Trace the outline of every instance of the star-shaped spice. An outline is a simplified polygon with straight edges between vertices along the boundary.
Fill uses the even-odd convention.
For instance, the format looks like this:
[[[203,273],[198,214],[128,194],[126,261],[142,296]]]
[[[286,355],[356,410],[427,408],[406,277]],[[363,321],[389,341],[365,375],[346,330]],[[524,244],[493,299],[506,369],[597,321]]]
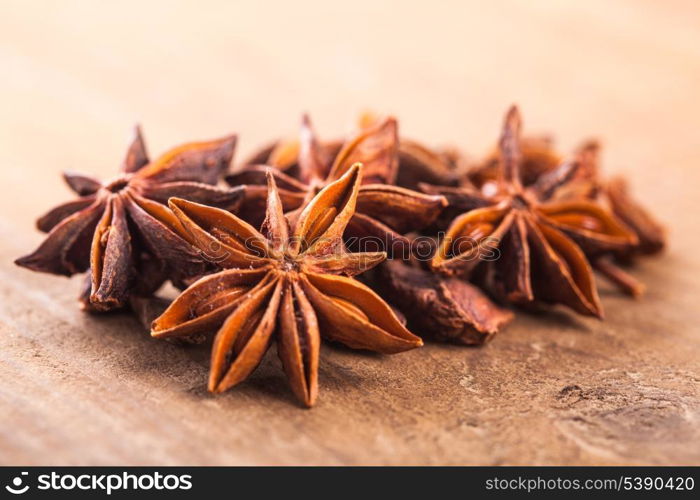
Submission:
[[[398,143],[398,167],[393,184],[415,191],[421,181],[434,184],[451,185],[457,182],[456,172],[463,159],[455,149],[433,150],[418,141],[401,137]],[[242,164],[246,166],[265,165],[274,167],[295,178],[299,178],[300,174],[299,158],[301,149],[301,141],[297,139],[286,139],[276,141],[257,151]],[[336,140],[316,141],[317,157],[324,166],[325,170],[329,171],[334,159],[343,146],[344,141]],[[359,115],[358,128],[362,130],[369,130],[382,123],[382,117],[372,112],[366,112]]]
[[[582,167],[568,187],[556,193],[556,200],[574,200],[584,198],[594,200],[608,207],[613,214],[637,237],[637,243],[626,248],[592,256],[595,269],[617,286],[620,290],[634,297],[642,296],[646,286],[626,271],[618,264],[631,264],[637,256],[656,254],[664,249],[666,242],[666,229],[639,202],[634,199],[629,191],[627,180],[620,176],[607,180],[600,175],[600,146],[597,141],[587,141],[578,149],[577,154]]]
[[[407,330],[386,303],[367,287],[351,277],[371,268],[386,258],[385,252],[347,253],[342,238],[345,228],[353,216],[361,182],[360,166],[354,165],[335,181],[330,183],[305,205],[291,229],[283,212],[283,205],[272,172],[267,174],[268,191],[266,214],[260,232],[232,213],[179,199],[172,199],[169,204],[183,225],[190,231],[203,254],[214,260],[227,270],[200,279],[179,296],[153,324],[152,335],[159,338],[188,336],[219,328],[213,344],[208,390],[221,393],[244,380],[259,364],[274,338],[277,344],[277,351],[294,393],[306,406],[313,406],[318,392],[317,374],[321,336],[357,349],[365,349],[383,353],[396,353],[420,346],[423,342]]]
[[[457,171],[462,167],[463,159],[458,151],[452,148],[432,149],[421,142],[404,136],[399,138],[397,151],[398,163],[396,174],[392,183],[408,189],[417,189],[420,183],[426,183],[442,185],[452,185],[458,183]],[[391,119],[367,110],[359,116],[358,125],[361,130],[370,130],[375,127],[380,126],[383,121]]]
[[[165,204],[170,197],[176,196],[204,203],[231,208],[241,201],[243,190],[218,188],[215,184],[231,162],[236,142],[235,135],[214,141],[185,144],[170,150],[150,164],[143,139],[137,126],[118,178],[105,182],[73,172],[63,174],[67,184],[80,197],[52,209],[38,220],[37,227],[48,234],[43,243],[32,253],[16,260],[16,264],[32,270],[68,276],[90,270],[90,280],[82,302],[86,309],[104,311],[124,306],[132,292],[147,293],[158,287],[167,277],[184,277],[202,272],[204,268],[195,248],[188,243],[188,235],[180,223]]]
[[[521,181],[524,186],[531,186],[539,177],[561,165],[563,158],[554,148],[554,142],[550,136],[526,136],[521,139],[521,158],[520,173]],[[470,168],[467,174],[467,178],[471,184],[481,187],[490,182],[497,182],[499,177],[500,163],[500,150],[496,146],[493,151],[480,163]]]
[[[637,242],[636,236],[598,204],[585,199],[557,202],[551,200],[556,190],[571,180],[578,166],[578,162],[564,163],[525,188],[521,180],[520,115],[516,107],[512,107],[506,117],[500,142],[499,175],[496,185],[480,191],[464,187],[450,191],[453,198],[463,197],[462,203],[479,207],[462,214],[452,222],[431,263],[433,268],[444,273],[470,277],[476,270],[496,294],[514,303],[526,304],[534,302],[561,303],[582,314],[602,317],[602,310],[588,256],[628,248]]]
[[[638,238],[637,244],[606,254],[589,255],[594,269],[618,287],[623,292],[635,297],[640,296],[645,289],[644,285],[617,264],[631,264],[636,256],[654,254],[662,251],[666,243],[666,230],[650,212],[634,199],[629,191],[627,179],[618,176],[608,180],[602,176],[600,166],[600,144],[595,140],[587,140],[578,147],[575,153],[578,165],[575,173],[567,183],[555,191],[553,200],[558,201],[585,199],[595,201],[603,205]],[[557,168],[561,163],[561,157],[554,148],[550,138],[526,137],[521,142],[522,161],[520,170],[523,184],[529,186],[542,176]],[[487,183],[496,183],[498,178],[499,157],[496,151],[481,163],[468,171],[467,176],[469,183],[482,189],[487,189]],[[468,207],[460,207],[451,203],[449,208],[441,214],[439,222],[454,217],[455,213],[462,211]],[[427,186],[426,192],[435,192],[433,188]],[[450,202],[449,193],[445,193]]]
[[[425,194],[392,185],[395,181],[398,163],[398,136],[396,119],[389,118],[373,126],[362,130],[339,149],[325,146],[319,143],[308,118],[304,115],[298,148],[290,148],[291,152],[276,155],[276,162],[290,169],[292,164],[291,157],[296,157],[295,178],[279,169],[273,171],[285,212],[296,211],[325,186],[343,176],[356,161],[364,165],[364,178],[358,194],[356,214],[348,223],[345,235],[347,241],[355,241],[351,248],[386,250],[390,254],[409,249],[410,243],[403,235],[408,232],[423,228],[434,221],[446,203],[442,196]],[[228,176],[227,181],[232,185],[246,185],[246,200],[240,211],[243,218],[254,224],[260,223],[255,214],[262,213],[266,192],[265,172],[269,169],[262,165],[248,165],[241,171]],[[288,158],[280,162],[279,157]]]
[[[666,242],[666,232],[664,227],[636,200],[632,196],[626,179],[618,176],[608,180],[602,177],[600,171],[600,146],[597,141],[587,141],[577,151],[578,158],[582,166],[571,183],[571,187],[557,194],[557,199],[572,199],[585,197],[597,200],[609,207],[612,213],[624,223],[638,237],[638,243],[628,249],[628,253],[618,254],[622,258],[628,258],[637,255],[650,255],[658,253],[664,249]]]
[[[406,317],[409,327],[424,338],[429,337],[439,341],[470,345],[480,345],[491,339],[496,333],[513,319],[513,313],[501,308],[492,302],[487,295],[476,286],[457,277],[446,276],[426,270],[415,263],[411,265],[398,260],[391,260],[383,263],[378,269],[378,275],[371,284]]]

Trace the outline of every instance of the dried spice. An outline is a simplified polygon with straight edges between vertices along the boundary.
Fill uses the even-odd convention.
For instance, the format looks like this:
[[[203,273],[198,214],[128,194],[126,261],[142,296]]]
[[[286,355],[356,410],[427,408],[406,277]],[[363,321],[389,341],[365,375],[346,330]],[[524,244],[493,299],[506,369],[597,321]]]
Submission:
[[[521,139],[521,160],[520,171],[521,183],[525,186],[530,186],[542,175],[560,166],[563,160],[562,156],[555,150],[553,140],[547,136],[528,136]],[[480,163],[470,168],[467,174],[467,178],[471,185],[481,188],[488,183],[498,182],[500,166],[500,151],[496,148]]]
[[[397,250],[406,251],[411,246],[403,234],[426,226],[435,220],[446,202],[442,196],[425,194],[392,185],[395,181],[398,164],[398,138],[396,121],[390,118],[364,130],[346,142],[334,157],[331,164],[328,160],[328,152],[317,139],[309,120],[305,115],[302,124],[298,152],[298,171],[295,178],[277,169],[273,171],[285,212],[297,211],[324,186],[340,178],[357,161],[364,165],[364,178],[358,196],[356,213],[347,226],[345,237],[354,249],[370,249],[383,250],[392,254]],[[242,217],[253,224],[259,223],[263,205],[267,195],[265,176],[268,168],[262,165],[249,165],[241,171],[226,177],[230,185],[245,185],[246,199],[239,212]],[[291,218],[297,217],[293,212]]]
[[[421,182],[444,185],[456,185],[460,170],[460,166],[452,156],[452,151],[446,150],[434,150],[417,141],[408,139],[400,139],[398,152],[399,164],[396,181],[396,185],[410,189],[417,189]]]
[[[416,190],[420,182],[444,185],[457,185],[460,169],[466,169],[462,156],[455,149],[434,150],[418,141],[402,137],[398,141],[398,164],[394,184],[412,190]],[[259,165],[273,166],[294,178],[301,178],[299,160],[302,144],[299,138],[275,141],[256,152],[243,163],[243,168]],[[316,141],[315,146],[317,158],[324,167],[326,172],[329,172],[333,162],[346,141],[337,140]],[[359,115],[358,124],[359,131],[366,131],[378,126],[387,118],[382,119],[374,113],[369,112]]]
[[[455,150],[434,150],[418,141],[402,137],[398,141],[398,163],[395,181],[396,185],[413,190],[418,189],[420,183],[424,183],[444,185],[456,185],[459,178],[460,168],[464,168],[465,164],[460,153]],[[380,118],[377,114],[370,112],[361,114],[358,122],[360,130],[369,130],[380,125],[386,118]]]
[[[615,177],[604,184],[603,189],[607,200],[616,216],[622,220],[637,236],[638,244],[631,249],[633,254],[651,255],[662,251],[666,244],[666,232],[664,227],[643,207],[632,197],[629,191],[628,182],[623,177]]]
[[[604,180],[600,175],[598,142],[584,142],[571,161],[564,161],[547,138],[521,137],[520,113],[514,106],[506,116],[497,150],[475,166],[458,149],[432,150],[418,141],[399,139],[396,119],[366,114],[360,118],[358,132],[346,141],[318,141],[308,117],[304,117],[299,139],[274,143],[254,155],[225,180],[234,188],[216,187],[234,156],[235,137],[177,147],[150,163],[138,127],[117,178],[104,183],[82,174],[65,173],[65,180],[78,198],[56,207],[38,220],[39,229],[49,234],[36,251],[15,261],[28,269],[69,276],[89,270],[80,300],[87,311],[105,311],[129,305],[141,322],[150,324],[152,336],[180,342],[203,342],[214,332],[208,389],[220,393],[248,378],[274,342],[294,395],[307,407],[316,403],[321,337],[353,347],[391,355],[423,345],[410,329],[435,340],[470,345],[481,345],[512,320],[513,313],[492,302],[492,298],[530,307],[544,303],[565,305],[581,314],[603,317],[592,270],[596,270],[630,295],[639,296],[645,287],[621,268],[639,256],[660,252],[667,242],[664,228],[630,195],[625,179]],[[153,294],[167,279],[185,290],[171,303]],[[388,255],[405,258],[384,262]],[[443,238],[436,231],[448,229]]]
[[[644,285],[617,264],[630,264],[634,256],[654,254],[662,250],[665,244],[665,231],[662,225],[630,195],[626,179],[619,177],[607,180],[602,177],[599,166],[600,144],[595,140],[587,140],[576,151],[578,167],[571,180],[557,190],[554,197],[557,201],[584,199],[593,200],[606,206],[613,215],[637,236],[638,243],[608,255],[597,254],[588,256],[595,270],[614,284],[623,292],[635,297],[640,296],[645,289]],[[531,185],[540,177],[550,172],[559,166],[562,157],[554,150],[552,140],[546,137],[538,138],[529,137],[522,140],[522,155],[521,176],[525,186]],[[485,161],[469,170],[468,177],[472,185],[488,190],[488,184],[494,184],[498,177],[498,159],[496,154],[492,154]],[[461,207],[455,204],[442,213],[438,223],[454,217]],[[423,185],[422,189],[427,192],[436,192],[435,187]]]
[[[209,388],[213,392],[222,392],[246,379],[262,360],[274,336],[278,353],[294,393],[304,405],[313,406],[318,390],[317,378],[320,336],[357,349],[365,349],[383,353],[396,353],[420,346],[423,342],[404,327],[388,305],[376,294],[352,277],[376,265],[386,258],[385,252],[350,253],[345,250],[342,235],[353,215],[360,191],[361,167],[355,164],[310,200],[290,228],[272,170],[267,175],[268,190],[266,214],[260,231],[229,212],[174,198],[169,204],[183,225],[189,229],[201,251],[226,270],[200,279],[179,296],[153,324],[152,336],[160,338],[181,337],[219,328],[213,343]]]
[[[563,304],[582,314],[602,317],[602,309],[587,255],[600,255],[614,251],[623,251],[637,243],[636,236],[598,204],[585,199],[557,202],[551,200],[556,190],[570,182],[579,166],[578,162],[567,162],[541,176],[531,186],[524,186],[521,179],[522,158],[520,137],[521,121],[517,108],[512,107],[506,116],[499,146],[499,175],[495,187],[478,191],[473,188],[452,189],[451,196],[464,198],[463,202],[482,206],[458,216],[450,226],[431,263],[434,270],[469,278],[478,270],[480,279],[497,295],[513,303],[528,304],[538,302]]]
[[[595,200],[607,206],[611,212],[637,236],[638,244],[628,247],[628,255],[651,255],[663,250],[666,240],[665,229],[639,202],[634,199],[629,191],[628,181],[620,175],[608,180],[602,176],[600,166],[600,143],[595,140],[587,140],[576,149],[576,158],[579,165],[569,182],[557,190],[554,196],[555,200],[570,200],[584,198]],[[554,149],[551,138],[524,138],[522,156],[523,185],[530,185],[543,175],[553,170],[561,164],[562,158]],[[489,182],[494,182],[497,178],[497,160],[490,156],[483,164],[469,171],[468,177],[474,185],[480,187]]]
[[[630,264],[635,256],[656,254],[664,249],[666,241],[665,228],[630,195],[627,181],[621,177],[616,177],[610,180],[604,180],[600,174],[599,158],[600,154],[600,146],[597,141],[587,141],[577,150],[577,156],[580,166],[574,178],[565,189],[559,190],[556,194],[556,200],[592,199],[604,205],[637,237],[637,243],[626,248],[617,250],[604,255],[592,255],[593,265],[598,272],[612,282],[622,291],[634,297],[640,297],[645,289],[644,285],[621,268],[618,264]]]
[[[299,138],[277,140],[257,151],[242,163],[243,168],[263,165],[273,167],[295,178],[299,178],[300,173],[299,158],[301,147],[301,142]],[[328,170],[343,145],[344,141],[340,140],[335,140],[331,141],[318,141],[316,146],[319,157]]]
[[[405,315],[412,330],[437,340],[468,345],[480,345],[490,339],[513,319],[513,313],[496,305],[477,287],[460,278],[443,276],[397,260],[384,262],[378,269],[378,278],[373,281],[383,297],[387,297],[400,312]]]
[[[613,178],[609,180],[603,179],[600,173],[600,144],[596,141],[587,141],[579,149],[577,153],[581,166],[569,189],[557,194],[558,199],[585,197],[595,199],[608,206],[613,213],[636,235],[638,240],[637,244],[629,248],[627,253],[618,253],[618,256],[649,255],[657,253],[664,249],[666,241],[665,229],[640,203],[633,198],[630,192],[627,180],[619,176]]]
[[[63,175],[67,184],[80,197],[52,209],[38,220],[37,227],[48,234],[43,243],[31,254],[17,259],[16,264],[37,271],[69,276],[90,270],[89,280],[82,295],[85,309],[104,311],[122,307],[132,293],[151,293],[167,278],[177,278],[206,271],[196,249],[189,244],[187,235],[182,226],[165,204],[173,196],[230,208],[240,202],[243,190],[218,188],[215,184],[231,162],[236,142],[235,135],[212,141],[186,144],[170,150],[154,161],[149,162],[141,132],[137,126],[118,178],[105,182],[71,171]]]

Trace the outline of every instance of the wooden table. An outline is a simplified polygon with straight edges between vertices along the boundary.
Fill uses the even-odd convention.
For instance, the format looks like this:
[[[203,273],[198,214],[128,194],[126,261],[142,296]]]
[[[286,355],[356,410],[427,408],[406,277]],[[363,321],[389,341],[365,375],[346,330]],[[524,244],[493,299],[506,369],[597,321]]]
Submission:
[[[268,6],[227,2],[118,2],[4,2],[0,8],[0,186],[0,463],[11,464],[700,464],[700,316],[699,312],[700,109],[700,11],[695,2],[431,2],[430,9],[374,2],[283,2]],[[142,122],[152,154],[183,141],[240,132],[239,158],[270,138],[295,132],[301,111],[310,111],[322,136],[331,137],[348,129],[359,111],[370,109],[397,114],[404,134],[434,143],[455,143],[478,156],[493,144],[503,112],[512,101],[520,103],[530,132],[555,131],[564,151],[591,134],[604,140],[606,171],[630,174],[636,193],[670,225],[672,245],[665,257],[643,261],[635,273],[650,287],[642,301],[629,300],[601,283],[606,321],[579,318],[559,309],[542,316],[523,314],[485,348],[467,348],[435,344],[395,357],[379,357],[325,345],[320,368],[321,398],[310,412],[296,407],[273,352],[246,384],[218,398],[205,393],[209,357],[205,348],[185,348],[150,339],[130,316],[118,314],[98,318],[80,313],[74,299],[80,282],[16,269],[11,260],[35,247],[42,238],[32,225],[38,214],[70,196],[58,176],[63,169],[75,169],[107,177],[118,167],[132,123]]]

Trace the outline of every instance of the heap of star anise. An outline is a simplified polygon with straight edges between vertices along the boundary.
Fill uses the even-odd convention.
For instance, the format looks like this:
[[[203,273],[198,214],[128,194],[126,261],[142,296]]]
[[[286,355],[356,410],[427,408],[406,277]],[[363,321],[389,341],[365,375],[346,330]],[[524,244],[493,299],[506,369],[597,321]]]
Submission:
[[[474,163],[455,149],[437,150],[399,135],[397,120],[364,114],[356,131],[344,140],[319,141],[305,115],[298,140],[274,142],[228,173],[236,141],[234,135],[217,141],[183,144],[149,163],[138,127],[118,177],[103,183],[80,174],[66,173],[65,180],[79,197],[52,210],[38,220],[39,229],[49,234],[36,251],[15,261],[28,269],[67,276],[89,271],[81,302],[87,311],[106,311],[129,305],[135,312],[148,315],[153,337],[197,341],[213,335],[209,389],[219,393],[243,381],[258,366],[273,342],[295,396],[309,407],[317,398],[320,339],[387,354],[419,347],[423,337],[464,344],[482,344],[514,318],[509,306],[536,307],[559,303],[582,315],[604,316],[593,272],[599,272],[630,295],[639,296],[644,286],[623,269],[639,256],[657,253],[666,245],[663,227],[630,196],[624,179],[605,180],[600,173],[597,142],[585,142],[569,159],[557,152],[548,138],[521,137],[521,117],[515,106],[506,114],[497,148],[484,159]],[[156,292],[168,280],[185,291],[155,314]]]
[[[399,165],[399,141],[396,119],[388,118],[361,130],[338,147],[336,143],[323,145],[317,140],[308,117],[303,116],[299,142],[283,142],[274,147],[270,153],[256,155],[255,160],[270,163],[277,167],[271,171],[279,187],[284,210],[294,219],[302,207],[325,185],[338,179],[357,161],[364,165],[364,174],[358,196],[356,212],[348,223],[344,236],[354,249],[360,248],[358,242],[362,242],[362,249],[373,248],[393,254],[400,251],[404,253],[410,246],[406,233],[424,228],[435,220],[447,202],[442,196],[425,194],[394,185]],[[245,186],[245,200],[241,208],[241,216],[257,223],[267,192],[265,177],[269,164],[247,164],[244,169],[225,178],[233,186]]]

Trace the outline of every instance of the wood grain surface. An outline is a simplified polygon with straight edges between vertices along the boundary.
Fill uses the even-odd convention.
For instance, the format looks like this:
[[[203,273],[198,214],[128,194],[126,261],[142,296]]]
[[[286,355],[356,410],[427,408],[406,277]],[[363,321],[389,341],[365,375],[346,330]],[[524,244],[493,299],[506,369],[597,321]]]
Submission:
[[[36,2],[0,1],[0,464],[700,464],[700,280],[700,98],[700,12],[695,1],[379,2]],[[182,141],[240,133],[239,159],[266,140],[295,132],[301,111],[310,111],[322,136],[331,137],[348,129],[357,113],[369,108],[398,115],[403,134],[435,144],[453,143],[478,156],[494,142],[502,114],[512,101],[520,104],[530,132],[554,131],[564,151],[590,135],[605,142],[605,170],[629,174],[636,193],[671,227],[671,247],[664,257],[642,261],[636,274],[649,285],[646,297],[634,302],[601,282],[606,321],[576,317],[560,309],[541,316],[523,314],[487,346],[477,349],[433,344],[402,355],[381,357],[326,345],[322,350],[319,406],[305,411],[295,404],[273,351],[248,382],[220,397],[205,393],[209,356],[205,347],[182,347],[150,339],[131,317],[120,313],[98,318],[80,313],[75,300],[80,281],[32,273],[11,264],[41,241],[33,220],[46,209],[71,196],[60,181],[60,171],[71,168],[109,178],[119,166],[132,123],[142,122],[152,155]]]

